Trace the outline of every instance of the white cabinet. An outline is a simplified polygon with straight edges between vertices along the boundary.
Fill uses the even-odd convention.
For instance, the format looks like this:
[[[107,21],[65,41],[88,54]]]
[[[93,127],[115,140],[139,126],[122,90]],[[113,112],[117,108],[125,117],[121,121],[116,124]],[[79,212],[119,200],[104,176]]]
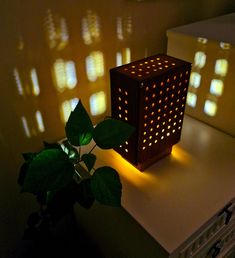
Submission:
[[[184,119],[181,141],[173,147],[171,155],[157,162],[143,172],[139,171],[113,150],[106,150],[94,149],[97,156],[96,167],[107,165],[115,168],[119,173],[123,185],[122,196],[122,209],[113,208],[96,205],[89,211],[76,207],[77,220],[87,231],[103,252],[104,257],[120,258],[124,257],[131,258],[186,258],[190,257],[205,258],[210,250],[214,245],[215,249],[211,253],[221,249],[217,257],[230,258],[229,250],[234,246],[235,219],[234,214],[226,226],[226,220],[230,211],[234,211],[235,183],[235,138],[186,115]],[[231,203],[227,212],[220,212]],[[216,247],[215,245],[218,241],[222,241]]]

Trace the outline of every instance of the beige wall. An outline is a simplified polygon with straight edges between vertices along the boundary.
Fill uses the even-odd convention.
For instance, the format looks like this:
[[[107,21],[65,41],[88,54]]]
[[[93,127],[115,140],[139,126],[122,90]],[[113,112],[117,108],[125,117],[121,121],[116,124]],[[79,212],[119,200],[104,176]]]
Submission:
[[[95,123],[110,113],[109,96],[109,77],[108,70],[116,65],[116,52],[124,53],[126,48],[130,49],[132,61],[148,55],[166,51],[166,37],[165,32],[169,28],[199,20],[235,11],[235,4],[231,4],[231,0],[173,0],[145,1],[139,2],[131,0],[127,1],[122,0],[78,1],[73,0],[61,1],[13,1],[1,0],[0,7],[0,61],[1,98],[0,105],[1,118],[0,127],[0,167],[0,257],[4,257],[21,236],[27,216],[35,206],[28,194],[20,195],[16,181],[19,167],[22,161],[20,153],[40,149],[42,140],[53,141],[64,136],[63,121],[61,114],[61,106],[64,101],[76,97],[80,98],[89,110],[89,99],[92,94],[102,91],[106,99],[105,112],[92,118]],[[54,61],[62,58],[67,61],[72,60],[75,65],[78,82],[73,89],[58,90],[52,72]],[[93,51],[97,51],[103,55],[104,65],[104,76],[101,71],[96,74],[98,78],[95,82],[89,81],[86,74],[85,59]],[[33,85],[30,78],[31,69],[36,69],[40,91],[39,95],[31,93]],[[88,37],[91,36],[91,42],[84,41],[82,34],[82,18],[86,18],[88,26]],[[35,117],[36,111],[40,111],[43,119],[45,131],[41,133]],[[26,119],[29,132],[25,132],[22,124]],[[67,39],[66,29],[61,35],[66,23],[69,38]],[[119,33],[117,36],[117,19],[120,25]]]

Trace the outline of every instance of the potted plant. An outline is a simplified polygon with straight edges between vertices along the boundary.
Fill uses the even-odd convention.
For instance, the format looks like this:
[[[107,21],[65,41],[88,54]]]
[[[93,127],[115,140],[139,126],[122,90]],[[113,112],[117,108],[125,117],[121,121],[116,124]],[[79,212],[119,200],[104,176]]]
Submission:
[[[108,118],[98,124],[94,127],[90,118],[80,100],[75,108],[71,113],[65,127],[66,138],[61,144],[57,143],[52,144],[44,142],[44,149],[36,153],[24,153],[23,156],[25,161],[20,170],[18,181],[21,188],[21,192],[26,192],[34,194],[39,204],[39,210],[31,214],[28,219],[28,227],[25,232],[24,238],[36,241],[44,240],[52,237],[57,224],[65,216],[73,211],[74,204],[78,203],[86,208],[90,208],[95,200],[102,204],[113,206],[121,206],[121,190],[122,188],[118,173],[114,168],[106,166],[95,168],[96,156],[92,152],[96,146],[105,149],[110,149],[118,146],[128,139],[134,131],[133,127],[119,120]],[[94,146],[86,153],[81,154],[81,147],[94,141]]]

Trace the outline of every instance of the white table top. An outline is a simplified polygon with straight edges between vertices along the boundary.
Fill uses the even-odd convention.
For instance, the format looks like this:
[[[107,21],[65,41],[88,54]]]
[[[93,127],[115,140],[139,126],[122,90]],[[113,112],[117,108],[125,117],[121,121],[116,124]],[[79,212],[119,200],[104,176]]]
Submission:
[[[233,45],[235,45],[235,13],[231,13],[231,14],[226,15],[206,20],[201,21],[186,25],[173,28],[167,31],[167,33],[171,32],[175,32],[189,35],[195,37],[200,37],[205,38],[216,41],[229,43]]]
[[[227,203],[235,197],[235,138],[225,134],[205,124],[185,115],[181,142],[174,146],[171,155],[161,160],[143,172],[140,172],[126,161],[118,154],[112,150],[101,150],[97,148],[95,152],[98,158],[96,166],[108,165],[113,167],[119,172],[123,187],[122,204],[125,210],[130,213],[135,220],[139,222],[146,231],[160,244],[169,252],[172,252],[201,226],[206,222]]]

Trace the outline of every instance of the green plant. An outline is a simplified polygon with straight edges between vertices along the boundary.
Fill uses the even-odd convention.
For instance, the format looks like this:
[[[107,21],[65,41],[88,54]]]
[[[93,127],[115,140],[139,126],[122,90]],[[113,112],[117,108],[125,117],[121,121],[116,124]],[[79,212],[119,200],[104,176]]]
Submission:
[[[44,149],[36,153],[27,153],[23,154],[25,162],[22,166],[19,173],[18,182],[21,187],[21,192],[28,192],[35,195],[40,206],[40,210],[30,215],[28,219],[28,229],[24,235],[31,237],[43,232],[49,232],[51,227],[66,214],[72,210],[73,206],[76,202],[88,209],[93,203],[96,200],[102,204],[114,206],[120,206],[121,202],[121,185],[118,173],[111,167],[106,166],[95,169],[96,156],[92,153],[93,149],[97,146],[103,149],[110,149],[118,146],[128,139],[135,129],[131,126],[116,119],[108,118],[93,127],[91,120],[80,100],[75,109],[71,113],[65,128],[67,139],[60,144],[56,143],[51,144],[44,142]],[[81,147],[90,143],[93,139],[94,145],[88,153],[81,155]]]

